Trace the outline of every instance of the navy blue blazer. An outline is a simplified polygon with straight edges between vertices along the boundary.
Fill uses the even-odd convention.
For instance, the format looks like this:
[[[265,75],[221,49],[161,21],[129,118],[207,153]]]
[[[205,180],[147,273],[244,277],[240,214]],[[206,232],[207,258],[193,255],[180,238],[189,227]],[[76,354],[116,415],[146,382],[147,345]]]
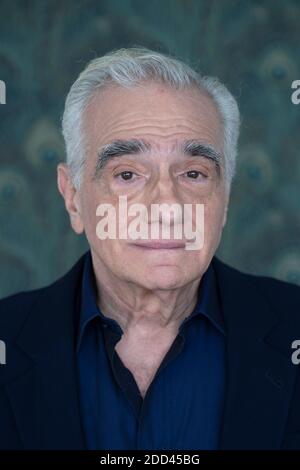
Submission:
[[[292,363],[291,356],[293,352],[291,345],[295,339],[300,339],[300,287],[268,277],[249,275],[229,266],[214,256],[212,261],[216,272],[227,333],[225,409],[221,436],[221,449],[300,449],[300,367]],[[0,339],[6,343],[6,365],[0,365],[0,449],[84,449],[84,440],[79,411],[79,400],[77,388],[74,319],[77,297],[80,291],[84,254],[68,273],[49,286],[35,290],[16,294],[0,301]]]

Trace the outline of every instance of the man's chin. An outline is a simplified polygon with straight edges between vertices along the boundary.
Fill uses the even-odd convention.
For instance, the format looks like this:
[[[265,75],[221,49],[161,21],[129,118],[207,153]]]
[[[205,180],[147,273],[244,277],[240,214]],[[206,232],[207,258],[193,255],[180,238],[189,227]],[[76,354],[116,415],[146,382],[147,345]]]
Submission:
[[[169,290],[179,288],[187,283],[186,277],[180,268],[176,266],[158,266],[158,267],[150,269],[140,275],[138,281],[139,284],[150,290],[158,290],[156,289]]]

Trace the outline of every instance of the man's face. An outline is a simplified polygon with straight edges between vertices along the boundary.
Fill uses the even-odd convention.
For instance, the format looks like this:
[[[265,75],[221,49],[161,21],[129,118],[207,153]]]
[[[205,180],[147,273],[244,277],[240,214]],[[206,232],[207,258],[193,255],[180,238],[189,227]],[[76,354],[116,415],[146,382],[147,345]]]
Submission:
[[[195,89],[177,91],[161,84],[149,83],[134,88],[108,87],[92,98],[84,116],[85,137],[88,147],[80,191],[74,194],[78,209],[72,224],[76,232],[85,231],[99,273],[103,269],[117,279],[134,283],[150,290],[179,288],[202,276],[218,246],[226,217],[227,195],[222,168],[218,169],[214,160],[198,150],[189,152],[185,151],[187,143],[195,142],[212,149],[218,154],[223,155],[223,130],[218,112],[213,102],[205,93]],[[99,204],[111,204],[119,215],[119,196],[126,196],[128,208],[133,203],[143,204],[147,209],[150,218],[152,204],[178,204],[183,208],[185,204],[204,204],[204,246],[200,249],[188,251],[179,240],[172,247],[159,244],[149,244],[131,239],[99,239],[96,233],[96,227],[100,219],[95,213]],[[124,147],[129,142],[142,142],[143,148],[117,153],[109,152],[99,166],[99,155],[104,147],[116,141],[122,141]],[[150,228],[152,222],[149,217],[148,222]]]

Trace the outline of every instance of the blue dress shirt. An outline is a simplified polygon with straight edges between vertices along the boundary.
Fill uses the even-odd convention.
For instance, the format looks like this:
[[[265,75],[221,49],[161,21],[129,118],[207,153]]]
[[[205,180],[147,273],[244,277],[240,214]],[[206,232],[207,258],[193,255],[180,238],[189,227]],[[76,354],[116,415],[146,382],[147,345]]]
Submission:
[[[141,396],[133,375],[124,365],[114,348],[116,344],[121,338],[123,331],[116,321],[104,315],[97,306],[96,285],[91,256],[88,251],[83,273],[77,340],[77,359],[81,416],[87,449],[110,450],[209,450],[218,448],[222,421],[225,385],[225,329],[219,299],[218,288],[213,267],[211,263],[201,279],[197,304],[193,312],[183,320],[179,328],[178,334],[162,362],[144,398]]]

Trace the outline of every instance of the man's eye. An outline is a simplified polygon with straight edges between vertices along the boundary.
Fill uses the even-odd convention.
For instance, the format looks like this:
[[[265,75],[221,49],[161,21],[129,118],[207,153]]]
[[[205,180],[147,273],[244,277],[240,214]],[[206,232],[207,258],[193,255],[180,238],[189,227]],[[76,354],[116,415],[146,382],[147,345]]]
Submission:
[[[187,177],[193,179],[197,179],[199,176],[204,177],[204,176],[200,171],[192,170],[191,170],[186,173]]]
[[[125,181],[130,180],[133,178],[134,174],[132,171],[125,171],[121,172],[118,176]]]

